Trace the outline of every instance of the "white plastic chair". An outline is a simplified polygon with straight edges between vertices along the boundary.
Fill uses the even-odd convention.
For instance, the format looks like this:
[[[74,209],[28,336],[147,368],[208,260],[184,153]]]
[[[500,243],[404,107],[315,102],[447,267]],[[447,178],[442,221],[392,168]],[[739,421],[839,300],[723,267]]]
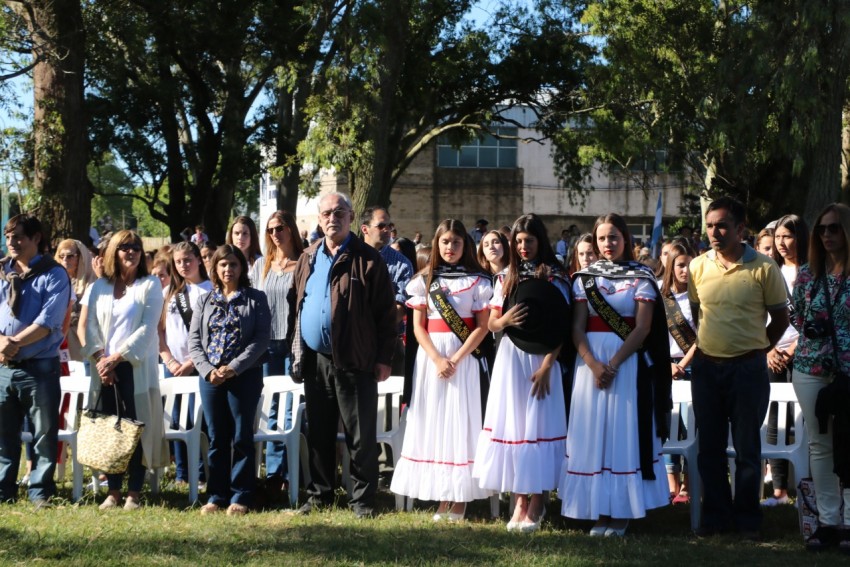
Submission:
[[[804,478],[810,475],[808,440],[801,408],[791,383],[770,383],[770,390],[769,405],[777,403],[777,443],[768,443],[767,438],[769,411],[765,414],[765,419],[760,429],[761,445],[761,459],[784,459],[789,461],[793,466],[794,479]],[[734,448],[730,431],[727,453],[729,459],[730,475],[732,482],[732,491],[734,496],[735,461],[736,453]],[[787,417],[789,404],[793,404],[794,425],[794,442],[787,443],[789,425]],[[789,486],[793,486],[789,471]]]
[[[59,416],[60,420],[58,434],[58,442],[67,443],[71,450],[71,460],[73,472],[72,500],[76,502],[82,497],[83,489],[83,467],[77,460],[77,435],[79,416],[88,404],[90,383],[90,377],[83,375],[79,376],[60,376],[60,409],[64,406],[67,398],[67,411]],[[28,432],[22,432],[21,438],[23,443],[33,442],[32,434]],[[65,465],[57,465],[57,476],[63,479],[65,472]]]
[[[407,408],[401,409],[401,401],[404,385],[404,376],[390,376],[386,381],[378,383],[377,436],[377,444],[386,444],[391,452],[394,466],[396,466],[400,457],[406,424],[406,416]],[[342,449],[342,478],[347,490],[350,495],[354,487],[350,475],[350,457],[345,440],[345,433],[339,433],[337,439]],[[396,510],[405,510],[405,497],[401,495],[396,495]],[[412,499],[409,499],[407,508],[412,510]]]
[[[701,480],[697,464],[698,450],[699,452],[695,418],[692,401],[691,385],[689,381],[672,381],[672,398],[673,406],[671,414],[670,430],[670,438],[663,446],[662,453],[672,455],[680,455],[687,461],[691,512],[691,526],[695,531],[701,524],[701,503],[702,491]],[[689,430],[680,429],[681,422],[680,418],[683,408],[686,413]]]
[[[289,376],[280,375],[264,377],[264,384],[258,407],[254,437],[256,448],[256,470],[259,477],[263,453],[262,446],[268,442],[281,442],[286,446],[289,477],[289,493],[291,507],[296,507],[298,498],[301,466],[301,462],[308,463],[306,440],[303,444],[301,430],[305,405],[302,399],[304,392],[303,385],[294,383]],[[270,428],[269,419],[275,395],[279,396],[276,428]],[[292,397],[290,420],[286,417],[287,400]],[[291,425],[285,427],[288,420]]]
[[[183,442],[187,445],[187,458],[189,493],[189,502],[193,504],[198,501],[199,481],[199,461],[201,457],[202,441],[202,409],[199,391],[199,376],[182,376],[159,380],[159,388],[164,401],[163,412],[165,440]],[[159,486],[159,470],[155,470],[151,484],[152,490],[155,494]],[[177,405],[177,416],[174,420],[175,402],[179,395],[181,401]],[[195,400],[194,407],[190,407],[190,394],[195,394]],[[191,415],[192,427],[188,426]],[[173,429],[173,423],[177,424],[177,429]]]

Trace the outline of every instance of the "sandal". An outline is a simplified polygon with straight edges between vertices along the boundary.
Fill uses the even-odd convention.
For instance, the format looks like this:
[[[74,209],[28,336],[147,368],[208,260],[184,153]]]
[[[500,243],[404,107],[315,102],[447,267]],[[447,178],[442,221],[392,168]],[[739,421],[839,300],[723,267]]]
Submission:
[[[806,540],[805,547],[807,551],[819,552],[835,544],[837,540],[837,529],[833,526],[821,526]]]
[[[240,516],[244,515],[248,513],[248,507],[244,505],[236,503],[232,503],[227,509],[226,514],[229,516]]]
[[[213,514],[221,511],[221,508],[215,503],[210,502],[201,507],[200,512],[203,515]]]

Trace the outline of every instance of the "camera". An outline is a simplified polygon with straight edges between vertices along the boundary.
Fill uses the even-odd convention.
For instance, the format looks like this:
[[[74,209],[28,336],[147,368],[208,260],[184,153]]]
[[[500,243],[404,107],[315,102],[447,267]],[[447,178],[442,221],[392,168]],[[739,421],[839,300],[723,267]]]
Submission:
[[[826,319],[809,321],[804,324],[803,333],[806,338],[813,339],[824,338],[830,336],[833,332],[833,326],[831,321]]]

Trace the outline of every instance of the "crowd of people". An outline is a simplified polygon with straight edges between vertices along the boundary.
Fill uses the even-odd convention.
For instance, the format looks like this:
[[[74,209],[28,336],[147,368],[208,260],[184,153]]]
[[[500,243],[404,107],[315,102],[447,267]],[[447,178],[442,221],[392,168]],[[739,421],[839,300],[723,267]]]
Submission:
[[[167,377],[198,375],[200,403],[210,444],[205,514],[244,515],[255,503],[253,425],[264,376],[286,374],[304,385],[311,479],[301,514],[334,505],[338,479],[336,446],[340,423],[351,459],[350,509],[361,519],[373,516],[378,483],[377,384],[392,375],[405,375],[406,433],[389,489],[398,494],[438,503],[433,521],[462,521],[468,502],[508,491],[517,497],[506,530],[526,533],[538,530],[545,515],[545,493],[557,491],[562,516],[595,521],[590,536],[620,537],[649,510],[690,501],[688,468],[703,480],[701,536],[733,531],[758,539],[764,506],[788,504],[788,463],[771,460],[772,496],[762,500],[761,427],[767,416],[769,441],[776,441],[778,416],[769,405],[770,382],[793,382],[806,423],[820,526],[805,544],[812,551],[834,546],[850,551],[850,487],[850,401],[850,207],[833,203],[817,217],[812,232],[798,215],[785,215],[746,243],[744,206],[727,196],[711,202],[706,211],[707,248],[684,236],[663,241],[658,260],[638,259],[625,219],[612,213],[600,216],[586,235],[572,225],[553,246],[541,218],[525,213],[506,230],[489,230],[484,218],[470,231],[456,218],[441,222],[430,242],[395,237],[388,209],[367,207],[354,234],[354,210],[348,195],[332,192],[319,199],[319,237],[306,243],[290,213],[277,210],[264,223],[265,255],[261,254],[258,229],[250,216],[234,218],[223,246],[214,247],[200,225],[190,238],[146,258],[140,237],[128,230],[116,231],[94,255],[80,241],[64,240],[48,255],[49,234],[37,218],[24,214],[11,218],[4,230],[9,256],[1,261],[0,339],[0,501],[16,500],[21,427],[33,432],[27,488],[36,507],[48,507],[55,492],[60,355],[86,362],[98,408],[145,422],[144,433],[125,474],[107,475],[108,493],[100,508],[138,509],[146,469],[165,466],[173,453],[178,483],[188,481],[186,447],[165,445],[158,365]],[[699,459],[693,464],[662,455],[668,437],[673,380],[690,380],[696,422],[682,425],[699,431]],[[284,447],[271,443],[265,448],[266,487],[288,487]],[[735,450],[734,495],[730,484],[726,451],[730,437]],[[289,414],[289,408],[274,406],[272,422]]]

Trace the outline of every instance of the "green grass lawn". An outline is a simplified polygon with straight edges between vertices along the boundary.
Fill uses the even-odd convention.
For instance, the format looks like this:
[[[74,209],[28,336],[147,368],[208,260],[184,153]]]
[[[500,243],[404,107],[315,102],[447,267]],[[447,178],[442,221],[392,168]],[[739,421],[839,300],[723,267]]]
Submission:
[[[430,519],[434,508],[424,506],[411,513],[395,513],[393,496],[382,491],[376,519],[358,520],[344,508],[323,511],[301,517],[284,508],[236,517],[200,515],[197,508],[187,509],[186,493],[166,488],[159,497],[145,496],[145,506],[137,512],[99,511],[96,504],[105,496],[102,492],[96,499],[90,493],[77,505],[58,497],[55,508],[35,512],[25,498],[15,504],[0,505],[0,565],[28,564],[49,565],[287,565],[440,565],[452,563],[474,565],[666,565],[670,567],[712,565],[742,566],[827,565],[850,564],[850,559],[832,552],[816,555],[805,552],[797,528],[796,508],[787,506],[766,510],[763,542],[754,543],[732,536],[698,539],[691,537],[688,506],[669,507],[652,512],[646,519],[633,522],[625,539],[591,538],[585,534],[592,523],[563,519],[559,514],[560,500],[551,501],[543,530],[533,535],[506,533],[504,520],[489,520],[489,503],[481,501],[470,506],[469,520],[459,524],[436,524]],[[70,498],[70,488],[62,487],[60,496]],[[507,514],[507,504],[502,505],[503,516]]]

